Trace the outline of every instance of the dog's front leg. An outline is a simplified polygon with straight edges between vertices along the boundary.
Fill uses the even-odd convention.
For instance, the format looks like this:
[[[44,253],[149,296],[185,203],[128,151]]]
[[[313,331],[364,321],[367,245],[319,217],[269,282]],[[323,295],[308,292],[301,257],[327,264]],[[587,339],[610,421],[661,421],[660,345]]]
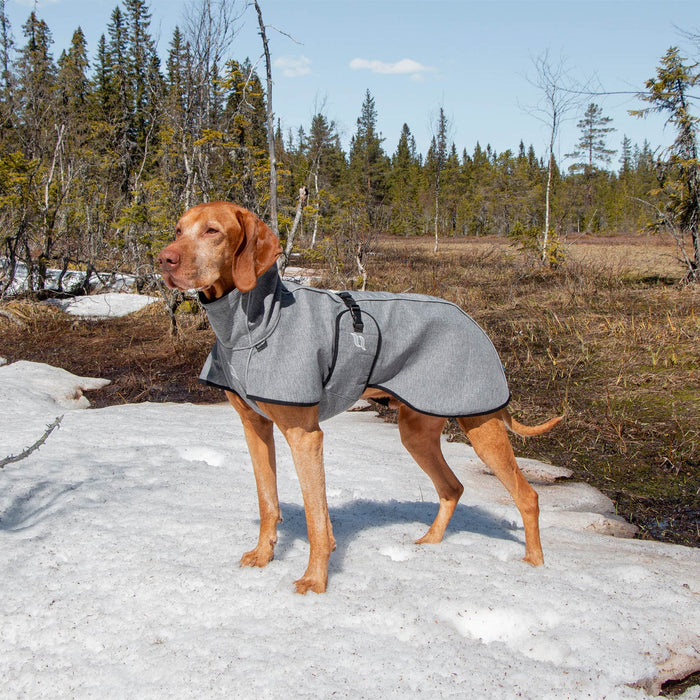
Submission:
[[[258,543],[254,549],[243,554],[240,562],[241,566],[253,566],[264,567],[273,559],[275,546],[277,542],[277,525],[281,519],[277,488],[275,450],[272,421],[256,413],[237,395],[227,391],[228,399],[240,415],[252,463],[256,483],[260,516],[260,529]]]
[[[260,403],[262,410],[271,417],[283,434],[289,445],[299,480],[303,497],[310,549],[308,566],[303,576],[295,582],[297,592],[303,594],[309,591],[321,593],[326,590],[329,558],[335,544],[328,511],[323,460],[323,434],[319,426],[317,407],[302,407],[266,404]]]

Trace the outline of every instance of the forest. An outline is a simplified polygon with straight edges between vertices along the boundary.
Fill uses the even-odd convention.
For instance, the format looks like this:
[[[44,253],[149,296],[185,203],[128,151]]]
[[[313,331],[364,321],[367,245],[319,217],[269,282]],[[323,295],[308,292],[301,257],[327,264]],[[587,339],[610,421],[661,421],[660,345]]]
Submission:
[[[578,121],[580,137],[567,155],[574,164],[560,170],[551,151],[543,156],[524,143],[500,153],[478,143],[470,153],[447,140],[448,126],[442,109],[428,153],[418,153],[409,125],[404,125],[395,153],[384,152],[373,95],[366,92],[347,153],[343,150],[335,123],[322,111],[294,132],[268,127],[265,83],[249,59],[227,57],[233,26],[231,16],[212,17],[211,3],[200,3],[170,37],[165,64],[161,62],[150,29],[151,15],[146,0],[124,0],[116,6],[97,46],[91,53],[81,28],[76,28],[70,45],[54,60],[51,28],[33,11],[15,38],[1,1],[0,13],[0,257],[5,259],[1,294],[7,289],[17,264],[26,264],[30,290],[44,290],[47,268],[86,270],[112,269],[131,270],[144,283],[152,274],[153,253],[171,236],[173,223],[184,209],[200,201],[233,200],[270,220],[270,135],[274,140],[277,224],[283,241],[297,220],[297,247],[317,250],[352,286],[363,255],[378,235],[421,236],[450,237],[507,236],[526,246],[537,242],[542,232],[550,248],[540,251],[545,262],[558,262],[557,242],[584,233],[611,235],[633,233],[656,226],[697,233],[697,153],[655,154],[648,143],[636,144],[619,134],[597,103],[590,101]],[[664,66],[683,70],[684,89],[694,84],[698,74],[671,48]],[[653,94],[660,78],[647,84],[649,109],[678,111],[678,105],[661,104]],[[692,249],[688,259],[690,273],[698,273]],[[693,140],[695,122],[688,116]]]

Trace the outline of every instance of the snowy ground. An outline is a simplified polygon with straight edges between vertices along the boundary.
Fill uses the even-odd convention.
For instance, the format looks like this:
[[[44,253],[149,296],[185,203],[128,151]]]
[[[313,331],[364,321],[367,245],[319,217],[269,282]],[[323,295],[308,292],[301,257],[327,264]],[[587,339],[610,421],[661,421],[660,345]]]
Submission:
[[[133,275],[122,273],[92,273],[88,281],[90,289],[110,290],[118,292],[131,291],[135,286],[137,278]],[[62,271],[54,268],[48,268],[46,272],[46,288],[58,291],[68,291],[85,283],[85,272],[72,270],[68,270],[62,275]],[[27,290],[27,265],[22,262],[17,262],[12,283],[7,291],[9,297]],[[0,257],[0,286],[4,283],[9,271],[10,264],[7,258]]]
[[[304,571],[308,550],[301,499],[288,452],[279,444],[280,493],[285,517],[275,560],[264,570],[238,569],[238,556],[255,543],[257,524],[255,490],[240,425],[231,407],[145,404],[90,410],[82,391],[100,388],[104,380],[79,378],[47,365],[20,362],[0,367],[0,460],[33,444],[59,415],[64,419],[42,447],[0,471],[0,562],[5,583],[0,601],[0,697],[143,698],[302,697],[637,698],[656,691],[664,678],[685,675],[698,667],[700,655],[700,552],[691,549],[625,539],[631,528],[614,516],[611,502],[591,487],[562,479],[567,471],[526,459],[520,462],[540,493],[546,565],[535,570],[522,563],[523,537],[519,516],[506,494],[465,446],[445,443],[443,451],[468,488],[442,545],[418,548],[412,541],[423,533],[436,511],[433,487],[401,448],[396,429],[367,413],[346,413],[325,424],[329,500],[339,547],[331,559],[329,591],[323,596],[293,594],[292,581]],[[122,293],[78,298],[65,311],[86,316],[123,315],[153,300]],[[697,686],[683,697],[698,698]]]
[[[59,308],[68,314],[85,318],[98,319],[126,315],[139,310],[150,304],[163,301],[161,297],[112,292],[107,293],[73,297],[64,299],[51,299],[44,302]]]
[[[4,587],[0,602],[0,685],[2,698],[324,698],[332,696],[358,698],[643,698],[664,665],[692,669],[700,657],[700,551],[600,534],[625,529],[611,514],[611,503],[589,486],[556,479],[558,469],[523,461],[541,497],[545,566],[534,569],[523,563],[523,533],[517,512],[493,476],[487,475],[466,445],[444,443],[445,455],[467,487],[444,542],[436,546],[414,546],[436,512],[435,495],[429,482],[401,448],[395,426],[382,423],[370,413],[347,413],[325,423],[329,501],[339,547],[331,559],[328,593],[302,597],[293,593],[292,581],[304,571],[308,550],[300,493],[288,452],[278,440],[280,493],[284,518],[275,560],[264,570],[238,568],[238,557],[256,541],[257,513],[255,490],[241,428],[231,407],[143,403],[88,411],[81,391],[97,385],[46,365],[20,362],[0,367],[0,459],[30,446],[58,415],[65,418],[40,449],[0,471],[0,561]],[[697,686],[683,696],[698,698]]]
[[[91,273],[88,281],[90,290],[106,293],[75,297],[74,299],[50,300],[54,304],[73,315],[92,317],[102,317],[120,315],[137,310],[141,307],[131,308],[140,301],[142,305],[155,301],[158,297],[149,297],[130,293],[136,288],[136,275],[124,273],[101,273]],[[85,283],[85,272],[70,270],[62,274],[61,270],[50,268],[46,270],[46,289],[68,292]],[[27,290],[27,268],[25,263],[17,262],[12,283],[6,293],[9,298]],[[309,284],[318,279],[317,271],[296,266],[287,266],[284,278],[303,284]],[[0,257],[0,288],[4,285],[10,266],[8,258]],[[127,301],[123,298],[114,304],[109,297],[123,296],[127,292],[132,301]],[[114,311],[117,306],[121,309],[121,313]],[[292,254],[293,259],[298,255]]]

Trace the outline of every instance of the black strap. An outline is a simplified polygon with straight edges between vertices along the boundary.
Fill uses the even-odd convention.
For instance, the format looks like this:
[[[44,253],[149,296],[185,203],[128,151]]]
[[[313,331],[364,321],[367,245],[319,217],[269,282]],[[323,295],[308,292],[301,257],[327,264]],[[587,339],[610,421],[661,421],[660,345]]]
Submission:
[[[361,309],[350,293],[346,291],[338,293],[338,295],[350,310],[353,320],[353,328],[355,332],[363,332],[364,328],[364,325],[361,319]]]

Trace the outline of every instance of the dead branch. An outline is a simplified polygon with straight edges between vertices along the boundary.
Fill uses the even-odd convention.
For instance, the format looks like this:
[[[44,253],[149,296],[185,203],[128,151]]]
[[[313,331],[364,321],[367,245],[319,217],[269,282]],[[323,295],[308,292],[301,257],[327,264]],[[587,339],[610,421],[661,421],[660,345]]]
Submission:
[[[6,465],[20,461],[25,458],[38,449],[44,444],[52,432],[59,427],[64,416],[62,415],[54,420],[47,428],[43,435],[35,442],[17,455],[10,455],[0,460],[0,469],[4,469]]]

